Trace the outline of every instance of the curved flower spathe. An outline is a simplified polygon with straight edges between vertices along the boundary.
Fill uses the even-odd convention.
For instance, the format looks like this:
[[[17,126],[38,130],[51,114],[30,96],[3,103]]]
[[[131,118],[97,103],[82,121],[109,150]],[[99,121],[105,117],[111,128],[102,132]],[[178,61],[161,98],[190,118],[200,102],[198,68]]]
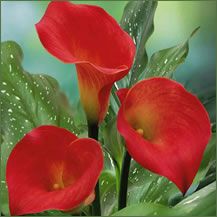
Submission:
[[[47,210],[58,210],[67,211],[75,209],[82,205],[86,205],[92,202],[94,198],[94,188],[96,184],[103,166],[103,154],[100,146],[94,139],[79,139],[73,134],[65,129],[53,126],[42,126],[32,130],[21,139],[15,147],[9,157],[6,170],[6,178],[9,194],[9,203],[11,215],[21,215],[41,212]]]
[[[119,80],[127,74],[133,62],[135,51],[135,46],[129,35],[121,29],[118,23],[100,7],[80,4],[75,4],[64,1],[54,1],[49,4],[43,17],[40,22],[35,25],[40,39],[44,47],[54,56],[64,62],[76,64],[81,100],[89,122],[97,123],[103,120],[107,110],[110,92],[112,86],[115,81]]]
[[[125,138],[127,150],[134,159],[145,168],[151,171],[166,177],[175,183],[180,190],[185,193],[191,185],[200,165],[205,148],[210,138],[211,133],[209,117],[203,106],[197,98],[185,90],[181,85],[174,81],[164,78],[154,78],[140,81],[130,89],[122,89],[117,93],[122,104],[118,114],[118,119],[117,124],[120,134]]]

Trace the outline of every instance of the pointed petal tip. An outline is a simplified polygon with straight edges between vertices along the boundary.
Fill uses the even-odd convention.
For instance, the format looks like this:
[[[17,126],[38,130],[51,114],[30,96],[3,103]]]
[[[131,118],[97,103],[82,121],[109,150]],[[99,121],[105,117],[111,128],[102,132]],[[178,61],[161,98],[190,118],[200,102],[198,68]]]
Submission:
[[[128,91],[126,99],[125,96],[127,91],[123,91],[123,103],[119,111],[117,124],[119,132],[126,139],[126,146],[129,152],[134,159],[145,168],[160,175],[164,176],[176,184],[182,193],[185,194],[191,185],[198,170],[207,144],[211,135],[211,130],[209,118],[207,112],[197,97],[186,91],[183,86],[176,82],[165,78],[152,78],[139,82]],[[143,129],[145,135],[150,132],[150,124],[154,124],[152,132],[154,136],[151,141],[141,137],[135,130],[139,128]],[[153,113],[154,119],[149,119]],[[145,126],[148,120],[149,125]],[[155,118],[159,114],[159,118]],[[120,96],[122,95],[120,90]]]

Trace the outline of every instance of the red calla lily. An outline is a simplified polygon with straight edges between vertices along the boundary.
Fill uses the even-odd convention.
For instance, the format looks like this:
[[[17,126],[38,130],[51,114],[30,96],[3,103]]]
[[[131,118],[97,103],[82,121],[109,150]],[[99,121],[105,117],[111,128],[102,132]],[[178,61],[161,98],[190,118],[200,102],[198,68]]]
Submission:
[[[130,89],[121,89],[117,93],[122,103],[118,115],[117,127],[120,133],[125,139],[126,143],[126,147],[130,155],[140,164],[145,168],[151,171],[166,177],[175,183],[180,190],[185,193],[191,185],[200,165],[204,151],[211,135],[210,123],[208,115],[203,106],[197,98],[188,92],[177,82],[164,78],[154,78],[140,81]]]
[[[135,52],[135,46],[129,35],[121,29],[118,23],[105,11],[100,7],[81,4],[75,4],[64,1],[54,1],[49,4],[43,17],[40,22],[35,25],[40,39],[44,47],[53,55],[60,60],[66,63],[72,63],[76,64],[81,100],[89,122],[97,123],[103,120],[107,111],[107,110],[111,88],[114,82],[119,80],[127,74],[132,64]]]
[[[100,145],[95,140],[87,138],[78,139],[75,135],[65,129],[53,126],[42,126],[32,130],[21,139],[12,151],[7,162],[6,174],[6,178],[9,194],[9,202],[11,215],[21,215],[41,212],[47,210],[52,210],[56,209],[64,211],[69,211],[83,204],[91,203],[94,198],[94,188],[96,184],[103,166],[103,155]]]

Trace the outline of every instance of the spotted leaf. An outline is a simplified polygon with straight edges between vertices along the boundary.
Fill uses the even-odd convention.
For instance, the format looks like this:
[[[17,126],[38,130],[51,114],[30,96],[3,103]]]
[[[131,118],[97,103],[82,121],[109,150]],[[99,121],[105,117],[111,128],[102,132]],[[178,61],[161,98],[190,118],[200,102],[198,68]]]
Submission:
[[[2,56],[1,69],[1,111],[2,115],[1,134],[2,139],[1,152],[2,162],[1,167],[2,175],[1,179],[2,197],[1,203],[3,207],[3,212],[7,215],[7,191],[5,181],[5,168],[8,156],[16,143],[28,132],[35,127],[42,125],[56,125],[67,129],[76,134],[80,131],[75,127],[68,101],[64,93],[62,93],[56,80],[49,76],[41,74],[31,74],[25,71],[22,66],[23,53],[22,50],[18,44],[12,41],[8,41],[1,44],[1,52]]]
[[[125,8],[121,21],[121,25],[124,30],[128,32],[133,39],[136,46],[136,55],[134,61],[134,63],[129,75],[121,81],[123,83],[120,83],[121,87],[125,87],[130,84],[130,86],[138,81],[138,78],[145,68],[148,60],[148,58],[145,47],[147,41],[153,32],[154,30],[154,16],[157,5],[157,1],[150,1],[146,0],[144,1],[129,1]]]
[[[132,205],[132,204],[148,202],[149,203],[158,203],[167,206],[169,201],[170,197],[177,195],[181,195],[177,188],[172,182],[165,178],[156,174],[150,172],[150,171],[146,170],[138,164],[133,160],[131,164],[131,166],[129,178],[128,199],[128,205]]]
[[[152,55],[150,61],[147,66],[143,75],[142,76],[146,78],[151,77],[159,76],[162,77],[167,77],[171,78],[173,76],[173,72],[178,68],[178,66],[184,62],[188,54],[189,48],[189,39],[186,41],[176,46],[158,51]],[[194,30],[190,36],[190,38],[196,33],[199,28],[199,27]]]
[[[107,216],[114,212],[115,211],[117,211],[117,196],[116,185],[116,181],[115,174],[112,173],[111,170],[106,170],[101,174],[100,181],[101,196],[102,214],[103,216]]]
[[[170,207],[159,204],[153,203],[140,203],[129,206],[113,214],[113,216],[215,216],[216,212],[216,184],[212,183],[199,191],[193,194],[178,204],[174,207]]]

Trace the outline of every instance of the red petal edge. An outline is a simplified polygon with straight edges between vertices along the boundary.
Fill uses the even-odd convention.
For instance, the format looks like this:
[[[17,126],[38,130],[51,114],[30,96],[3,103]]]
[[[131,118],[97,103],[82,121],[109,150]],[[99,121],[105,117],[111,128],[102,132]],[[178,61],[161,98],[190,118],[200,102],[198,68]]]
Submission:
[[[116,92],[116,93],[118,97],[120,102],[121,102],[121,105],[123,103],[126,97],[128,92],[129,92],[130,89],[128,88],[122,88],[120,89]]]
[[[133,86],[128,93],[126,98],[119,111],[117,125],[120,134],[125,138],[127,150],[134,159],[145,168],[160,175],[164,176],[175,183],[182,192],[184,194],[191,185],[200,165],[206,145],[208,144],[211,134],[210,123],[208,115],[200,101],[193,95],[188,92],[178,82],[163,78],[151,78],[140,82]],[[153,129],[154,133],[151,141],[143,138],[140,134],[136,132],[132,125],[139,127],[139,121],[145,118],[156,117],[161,114],[155,121]],[[136,123],[131,123],[133,119]],[[149,112],[146,108],[150,108]],[[142,113],[143,109],[146,113]]]
[[[79,85],[81,100],[88,118],[90,122],[101,122],[104,118],[107,110],[111,88],[114,82],[121,79],[128,73],[133,61],[135,53],[135,46],[130,36],[120,28],[119,24],[104,10],[102,8],[95,6],[80,4],[75,4],[65,1],[52,1],[49,5],[42,19],[35,25],[41,42],[48,51],[57,58],[66,63],[73,63],[77,66]]]
[[[66,211],[77,207],[89,197],[93,192],[103,166],[103,155],[99,143],[92,139],[79,139],[70,132],[62,128],[51,126],[42,126],[34,129],[23,137],[17,144],[10,155],[7,163],[6,174],[6,178],[9,194],[9,202],[11,215],[21,215],[41,212],[47,210],[59,210]],[[64,187],[58,190],[54,189],[56,183],[63,184]]]

